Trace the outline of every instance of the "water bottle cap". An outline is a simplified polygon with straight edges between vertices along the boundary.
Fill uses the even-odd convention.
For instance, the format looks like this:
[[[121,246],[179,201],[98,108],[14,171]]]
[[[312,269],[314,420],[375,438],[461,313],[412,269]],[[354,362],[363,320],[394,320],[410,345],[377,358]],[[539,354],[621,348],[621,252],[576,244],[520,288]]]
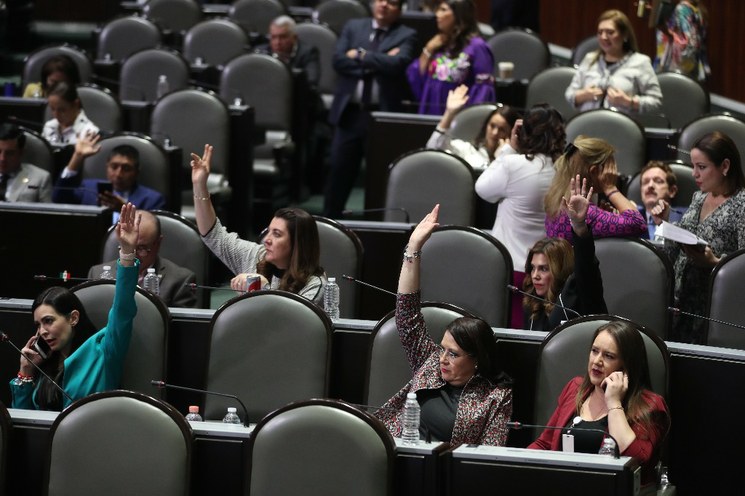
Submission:
[[[407,393],[407,399],[411,399],[416,400],[417,398],[416,393],[412,392],[408,392],[410,393]]]
[[[148,274],[153,273],[154,275],[155,271],[155,268],[151,267],[147,269],[147,272]]]
[[[104,265],[103,268],[104,271],[109,270],[111,270],[111,266],[109,265]]]
[[[237,410],[236,407],[228,407],[227,409],[228,413],[236,413]]]
[[[188,411],[189,409],[189,413],[199,413],[199,406],[189,406]]]
[[[159,75],[159,81],[165,81],[167,80],[167,76],[165,75]]]
[[[329,282],[331,283],[336,281],[336,278],[334,277],[329,277],[328,279],[328,283]]]

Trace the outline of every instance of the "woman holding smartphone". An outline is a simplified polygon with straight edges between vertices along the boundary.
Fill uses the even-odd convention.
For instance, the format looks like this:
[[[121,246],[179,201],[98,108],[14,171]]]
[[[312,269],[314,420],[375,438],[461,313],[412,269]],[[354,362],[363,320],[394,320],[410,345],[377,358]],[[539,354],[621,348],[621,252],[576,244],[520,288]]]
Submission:
[[[596,329],[589,351],[589,357],[584,377],[576,377],[568,382],[559,398],[557,407],[547,424],[552,427],[564,427],[564,429],[545,429],[538,439],[527,447],[533,449],[562,450],[562,434],[572,434],[575,452],[598,453],[604,437],[600,431],[608,432],[618,443],[618,449],[621,455],[637,458],[642,466],[641,484],[654,483],[654,468],[659,456],[661,447],[670,425],[670,418],[664,399],[650,390],[649,370],[643,337],[635,324],[623,321],[612,321]]]
[[[133,320],[137,312],[134,296],[137,283],[139,262],[135,257],[140,221],[134,205],[128,203],[122,207],[116,231],[120,246],[115,295],[106,326],[97,332],[89,319],[82,304],[75,294],[63,287],[51,287],[42,292],[33,302],[32,310],[36,332],[27,342],[22,350],[19,373],[10,383],[13,408],[49,410],[62,410],[73,401],[94,393],[118,388],[131,336]],[[66,392],[64,396],[55,384],[38,372],[31,362],[37,365]]]

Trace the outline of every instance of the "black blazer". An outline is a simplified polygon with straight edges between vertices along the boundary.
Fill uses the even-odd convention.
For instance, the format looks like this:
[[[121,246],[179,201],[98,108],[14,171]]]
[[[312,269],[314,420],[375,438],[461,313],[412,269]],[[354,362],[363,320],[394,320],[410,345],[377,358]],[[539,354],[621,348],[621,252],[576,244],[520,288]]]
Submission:
[[[338,79],[333,101],[329,115],[329,121],[333,124],[338,124],[342,114],[354,94],[360,79],[370,74],[374,76],[379,88],[379,101],[380,111],[400,111],[402,102],[410,93],[405,74],[406,69],[415,56],[416,32],[412,29],[397,23],[389,28],[380,43],[378,52],[366,54],[362,61],[346,57],[347,50],[367,46],[373,33],[372,18],[351,19],[347,22],[337,43],[333,61],[333,65],[338,75]],[[398,53],[389,56],[387,52],[398,47]]]
[[[296,50],[288,65],[294,69],[300,69],[305,71],[308,82],[313,88],[318,85],[320,78],[320,59],[319,50],[314,46],[303,44],[299,39],[296,43]],[[263,44],[256,47],[255,52],[266,54],[271,56],[272,52],[269,44]]]

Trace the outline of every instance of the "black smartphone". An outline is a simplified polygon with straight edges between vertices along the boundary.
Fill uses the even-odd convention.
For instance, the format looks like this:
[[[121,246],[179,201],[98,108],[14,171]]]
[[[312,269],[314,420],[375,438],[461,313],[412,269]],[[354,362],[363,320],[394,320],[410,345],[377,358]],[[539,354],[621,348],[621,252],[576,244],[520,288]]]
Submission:
[[[34,348],[41,357],[45,360],[53,353],[49,345],[42,337],[38,336],[34,344]]]
[[[105,192],[113,192],[113,186],[111,182],[106,181],[102,181],[97,183],[97,190],[98,194],[102,194]]]

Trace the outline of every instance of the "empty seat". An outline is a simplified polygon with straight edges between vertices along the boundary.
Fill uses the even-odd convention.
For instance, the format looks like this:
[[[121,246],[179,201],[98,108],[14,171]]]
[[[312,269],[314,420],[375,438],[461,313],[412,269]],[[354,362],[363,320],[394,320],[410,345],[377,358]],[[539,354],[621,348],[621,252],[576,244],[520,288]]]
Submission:
[[[169,91],[176,91],[187,87],[189,80],[189,66],[182,56],[176,52],[165,49],[145,49],[130,56],[124,62],[121,69],[119,94],[120,100],[130,100],[152,102],[158,98],[158,81],[161,76],[166,76]]]
[[[534,75],[547,68],[550,63],[550,52],[547,44],[542,40],[538,34],[528,29],[516,28],[510,28],[499,32],[487,41],[494,58],[494,75],[499,77],[498,68],[498,62],[514,62],[513,78],[517,80],[530,80]]]

